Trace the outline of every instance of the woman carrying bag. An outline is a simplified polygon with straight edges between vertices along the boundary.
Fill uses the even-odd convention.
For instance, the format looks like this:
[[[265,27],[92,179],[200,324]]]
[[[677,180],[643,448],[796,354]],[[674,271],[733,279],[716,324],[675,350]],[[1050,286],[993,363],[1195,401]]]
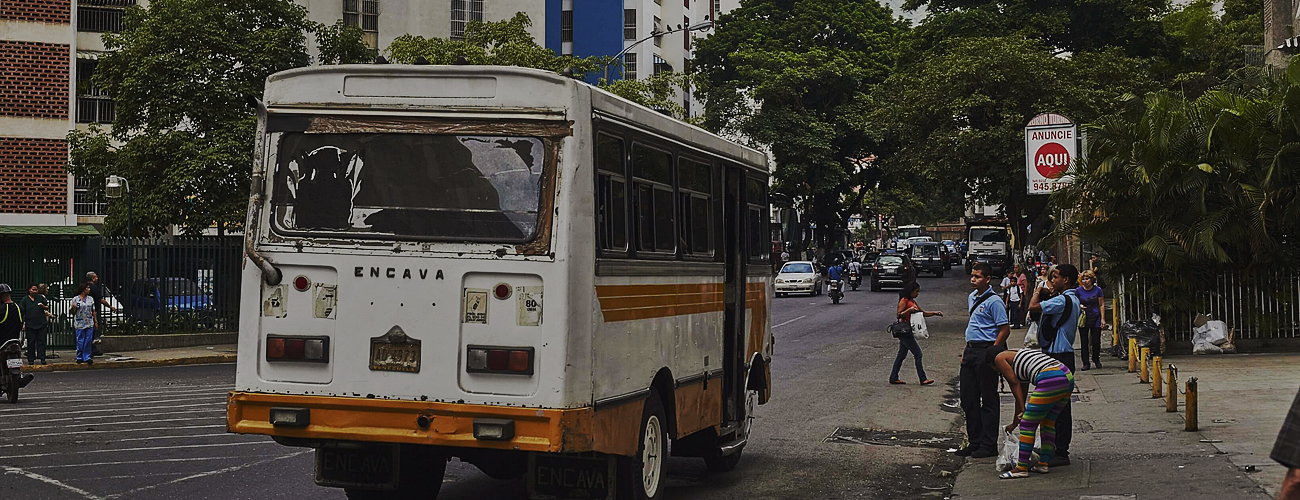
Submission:
[[[923,368],[922,359],[922,352],[912,331],[911,323],[913,314],[920,314],[924,317],[943,316],[942,312],[938,311],[929,312],[922,310],[915,300],[919,295],[919,285],[914,281],[905,284],[899,294],[900,298],[897,307],[897,323],[890,326],[890,331],[899,340],[900,345],[889,380],[890,384],[900,385],[905,383],[899,379],[899,373],[903,362],[910,350],[914,359],[917,372],[921,385],[933,385],[934,380],[927,378]]]

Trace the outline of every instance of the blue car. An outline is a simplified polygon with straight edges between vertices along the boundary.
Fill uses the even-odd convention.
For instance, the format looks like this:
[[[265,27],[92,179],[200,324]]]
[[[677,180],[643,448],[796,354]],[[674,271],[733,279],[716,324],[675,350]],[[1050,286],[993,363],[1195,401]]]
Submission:
[[[204,292],[190,279],[179,277],[141,279],[133,282],[129,290],[128,305],[128,313],[133,319],[150,320],[160,315],[208,312],[212,306],[212,297]]]

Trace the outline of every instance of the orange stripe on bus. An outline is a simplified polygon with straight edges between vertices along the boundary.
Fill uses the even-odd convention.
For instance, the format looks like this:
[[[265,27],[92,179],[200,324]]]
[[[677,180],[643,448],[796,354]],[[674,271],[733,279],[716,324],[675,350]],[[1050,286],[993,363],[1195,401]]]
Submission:
[[[724,289],[722,283],[700,283],[693,284],[600,285],[595,288],[605,322],[614,322],[724,311]]]

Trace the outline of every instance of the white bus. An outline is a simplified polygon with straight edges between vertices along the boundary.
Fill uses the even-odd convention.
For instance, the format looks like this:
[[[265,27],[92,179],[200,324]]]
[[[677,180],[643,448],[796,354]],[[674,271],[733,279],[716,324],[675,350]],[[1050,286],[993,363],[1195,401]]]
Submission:
[[[762,154],[560,74],[514,67],[348,65],[290,70],[268,77],[259,122],[246,241],[236,387],[228,399],[228,430],[270,436],[283,445],[315,448],[317,484],[346,488],[350,498],[436,498],[449,458],[458,458],[497,478],[525,477],[531,494],[538,497],[660,498],[669,440],[672,455],[701,457],[712,471],[734,468],[748,439],[755,406],[769,400],[772,345],[766,160]]]

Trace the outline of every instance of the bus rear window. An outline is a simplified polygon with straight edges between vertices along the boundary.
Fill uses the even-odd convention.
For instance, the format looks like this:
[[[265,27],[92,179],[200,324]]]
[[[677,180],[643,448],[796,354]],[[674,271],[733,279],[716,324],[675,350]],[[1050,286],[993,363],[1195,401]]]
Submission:
[[[542,139],[533,137],[391,133],[338,133],[312,134],[292,132],[281,135],[272,198],[274,223],[283,230],[374,238],[392,237],[457,241],[520,243],[532,240],[537,230],[541,192],[541,177],[545,154]]]

